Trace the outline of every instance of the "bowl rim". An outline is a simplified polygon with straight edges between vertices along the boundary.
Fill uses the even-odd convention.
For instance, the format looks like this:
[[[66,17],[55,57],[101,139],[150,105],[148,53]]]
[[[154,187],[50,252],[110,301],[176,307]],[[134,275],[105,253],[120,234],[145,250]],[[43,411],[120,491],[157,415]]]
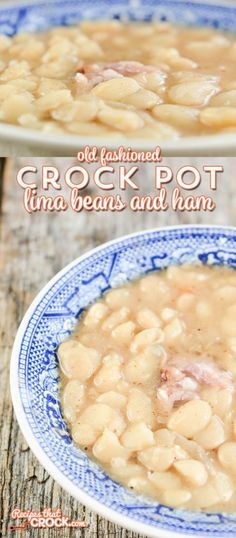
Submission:
[[[18,143],[34,149],[40,146],[40,154],[45,148],[47,153],[55,147],[59,150],[61,154],[77,154],[81,147],[87,146],[106,147],[112,150],[118,146],[122,146],[126,147],[131,146],[133,150],[140,151],[150,151],[150,147],[160,145],[163,155],[176,155],[180,156],[193,155],[217,155],[223,151],[223,156],[225,150],[234,156],[236,148],[236,133],[230,133],[216,134],[204,136],[187,136],[173,140],[163,140],[147,138],[127,138],[123,135],[119,133],[115,136],[108,139],[104,136],[73,135],[39,131],[32,129],[0,122],[0,142]]]
[[[68,478],[57,467],[46,454],[35,437],[26,418],[20,394],[20,381],[18,377],[18,369],[21,345],[20,345],[29,321],[35,309],[39,304],[52,286],[64,276],[68,271],[91,255],[97,253],[107,247],[114,245],[119,242],[138,237],[147,234],[157,232],[163,233],[171,231],[192,230],[199,230],[203,229],[207,231],[216,230],[221,231],[236,232],[236,226],[204,224],[180,224],[182,225],[163,226],[135,232],[118,237],[89,250],[68,264],[54,275],[37,294],[25,313],[16,334],[12,351],[10,363],[10,389],[13,406],[19,427],[30,448],[37,459],[40,463],[58,484],[78,501],[108,520],[120,526],[148,537],[153,538],[193,538],[193,533],[177,532],[160,528],[134,520],[130,517],[118,512],[96,500],[77,486]],[[203,532],[197,536],[208,538],[213,535]]]
[[[218,151],[226,152],[233,156],[236,149],[236,133],[224,133],[202,136],[184,136],[180,138],[171,140],[160,140],[156,141],[150,138],[126,138],[121,132],[107,141],[106,136],[92,135],[72,135],[65,133],[60,134],[40,131],[18,125],[14,125],[2,122],[0,122],[0,143],[26,144],[30,148],[40,148],[40,155],[45,148],[48,151],[56,147],[60,154],[63,154],[63,150],[67,154],[76,152],[80,148],[86,145],[97,145],[98,147],[105,146],[110,149],[114,149],[118,144],[126,146],[131,145],[134,150],[142,149],[144,151],[150,150],[150,145],[160,144],[163,154],[182,155],[190,154],[199,155],[218,155]],[[34,6],[41,6],[48,4],[53,4],[60,0],[26,0],[10,1],[8,5],[6,0],[0,6],[0,13],[5,9],[10,11],[20,7],[27,8]],[[189,3],[194,5],[205,6],[209,5],[231,10],[236,13],[236,5],[228,1],[220,0],[191,0]],[[178,4],[178,0],[168,0],[174,4]]]

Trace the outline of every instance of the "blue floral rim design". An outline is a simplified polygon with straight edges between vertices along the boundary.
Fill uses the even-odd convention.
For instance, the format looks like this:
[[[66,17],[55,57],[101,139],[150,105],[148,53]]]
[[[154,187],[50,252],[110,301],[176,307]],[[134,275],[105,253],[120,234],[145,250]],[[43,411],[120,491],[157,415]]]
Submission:
[[[236,31],[236,6],[211,2],[200,2],[188,0],[138,0],[134,2],[131,0],[120,0],[116,1],[112,0],[51,0],[41,2],[9,4],[0,5],[0,32],[8,35],[12,35],[19,32],[32,31],[42,31],[53,26],[60,25],[70,25],[84,19],[101,19],[101,14],[105,13],[107,19],[144,20],[146,21],[157,20],[168,21],[181,24],[204,26],[211,26],[234,32]]]

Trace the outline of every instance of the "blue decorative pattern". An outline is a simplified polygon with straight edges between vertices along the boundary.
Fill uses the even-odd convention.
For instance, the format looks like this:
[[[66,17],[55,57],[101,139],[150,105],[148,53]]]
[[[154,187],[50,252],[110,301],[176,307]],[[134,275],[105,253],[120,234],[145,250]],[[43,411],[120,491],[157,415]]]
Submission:
[[[110,0],[50,0],[47,2],[35,2],[31,5],[23,2],[13,6],[5,7],[0,7],[0,32],[8,35],[12,35],[18,32],[33,31],[41,31],[56,25],[68,25],[73,24],[83,19],[99,19],[105,13],[107,19],[150,20],[159,20],[191,25],[210,26],[236,32],[236,7],[209,3],[194,2],[183,0],[138,0],[134,2],[131,0],[120,0],[116,1]]]
[[[148,524],[152,527],[192,534],[196,536],[203,534],[208,536],[227,537],[236,535],[236,515],[206,514],[172,509],[140,496],[134,494],[108,477],[103,470],[73,444],[68,433],[66,425],[61,415],[58,392],[57,347],[72,331],[82,310],[90,303],[98,298],[104,290],[128,281],[148,272],[165,268],[170,265],[185,263],[198,263],[226,265],[236,268],[236,229],[189,227],[182,227],[140,233],[106,245],[102,248],[89,254],[59,275],[37,303],[35,307],[21,341],[18,359],[18,381],[24,412],[33,436],[37,440],[44,452],[62,473],[79,488],[104,505],[137,521]]]

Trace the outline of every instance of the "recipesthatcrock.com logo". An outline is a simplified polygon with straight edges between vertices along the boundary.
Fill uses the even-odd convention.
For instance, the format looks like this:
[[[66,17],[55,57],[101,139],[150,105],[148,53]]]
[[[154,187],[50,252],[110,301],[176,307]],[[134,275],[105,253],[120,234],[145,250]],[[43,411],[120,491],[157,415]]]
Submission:
[[[10,525],[10,530],[13,531],[22,530],[30,528],[75,528],[80,529],[87,528],[88,526],[84,521],[78,520],[72,520],[68,517],[63,515],[61,509],[53,510],[49,508],[45,508],[43,511],[39,512],[28,510],[20,510],[18,507],[12,510],[10,517],[14,520],[14,523]]]

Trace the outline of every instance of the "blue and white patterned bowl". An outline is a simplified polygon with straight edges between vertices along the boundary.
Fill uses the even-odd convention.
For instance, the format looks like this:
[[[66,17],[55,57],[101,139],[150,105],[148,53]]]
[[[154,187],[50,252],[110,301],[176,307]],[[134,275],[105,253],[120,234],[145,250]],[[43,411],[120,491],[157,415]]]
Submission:
[[[236,5],[231,4],[227,5],[223,0],[218,1],[208,0],[204,2],[192,0],[61,0],[35,1],[30,3],[19,1],[15,4],[0,4],[0,32],[8,35],[28,31],[41,31],[56,25],[70,25],[84,19],[99,19],[105,15],[106,19],[144,20],[149,21],[156,20],[169,21],[174,23],[188,25],[209,26],[236,33]],[[78,150],[86,144],[91,145],[95,143],[102,146],[113,147],[118,142],[124,145],[129,142],[121,135],[114,142],[103,138],[97,138],[86,136],[59,135],[55,133],[51,135],[12,125],[0,124],[0,155],[7,155],[51,155],[76,155]],[[236,154],[236,134],[220,134],[211,136],[197,137],[185,137],[179,140],[167,141],[153,140],[153,145],[161,144],[163,153],[172,155],[223,155]],[[150,140],[133,138],[132,143],[133,148],[150,150]]]
[[[57,347],[72,331],[83,309],[90,303],[95,300],[106,290],[154,270],[161,269],[173,264],[194,263],[224,265],[236,268],[236,228],[189,226],[165,228],[133,234],[106,244],[84,255],[69,265],[51,280],[35,299],[25,316],[19,329],[14,346],[11,364],[11,391],[16,415],[25,438],[38,459],[59,484],[77,499],[105,517],[123,526],[148,536],[163,538],[186,536],[232,537],[236,535],[236,514],[210,514],[186,511],[169,508],[151,500],[134,494],[108,477],[104,471],[73,444],[61,414],[58,392],[58,367],[56,351]]]

